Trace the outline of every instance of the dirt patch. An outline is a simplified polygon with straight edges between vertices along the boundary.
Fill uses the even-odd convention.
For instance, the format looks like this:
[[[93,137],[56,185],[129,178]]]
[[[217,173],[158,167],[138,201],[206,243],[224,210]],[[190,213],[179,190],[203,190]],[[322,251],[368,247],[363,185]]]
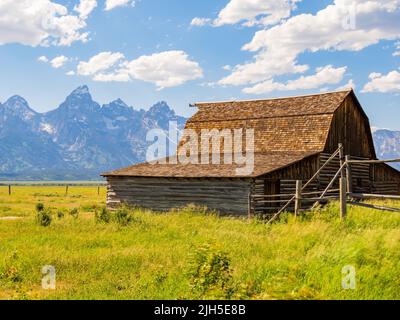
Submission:
[[[10,221],[22,219],[22,217],[8,216],[10,217],[0,217],[0,220]]]

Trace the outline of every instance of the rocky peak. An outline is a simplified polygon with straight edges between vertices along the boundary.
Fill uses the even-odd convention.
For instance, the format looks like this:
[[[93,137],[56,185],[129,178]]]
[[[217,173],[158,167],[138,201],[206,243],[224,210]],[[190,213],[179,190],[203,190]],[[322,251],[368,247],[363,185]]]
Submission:
[[[116,110],[122,110],[131,109],[123,100],[119,99],[113,101],[108,104],[103,105],[103,108],[107,109]]]
[[[5,114],[11,116],[15,116],[23,119],[24,120],[29,120],[33,118],[37,113],[33,110],[30,108],[28,103],[25,99],[18,95],[14,95],[5,102],[3,106],[3,110]]]
[[[85,111],[85,110],[92,111],[97,111],[101,107],[95,102],[94,102],[87,86],[83,85],[72,91],[70,95],[66,98],[65,102],[61,106],[61,108],[70,110],[74,110]]]
[[[171,109],[165,101],[160,101],[162,102],[159,102],[154,105],[149,109],[148,114],[154,116],[158,115],[169,116],[175,116],[175,112]]]
[[[90,96],[91,99],[91,97],[90,92],[88,86],[85,85],[81,86],[80,86],[71,92],[70,96],[81,97],[85,97]]]

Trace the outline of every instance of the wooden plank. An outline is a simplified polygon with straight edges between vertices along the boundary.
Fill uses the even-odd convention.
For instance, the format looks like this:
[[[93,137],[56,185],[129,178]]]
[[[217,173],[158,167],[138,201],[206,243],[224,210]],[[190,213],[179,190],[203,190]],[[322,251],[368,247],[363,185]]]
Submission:
[[[297,180],[296,183],[295,208],[295,216],[297,217],[300,213],[301,208],[302,188],[302,182],[301,180]]]
[[[248,197],[248,217],[250,220],[253,218],[252,211],[251,201],[252,202],[251,196],[251,192],[249,192]]]
[[[386,160],[350,160],[351,165],[352,164],[359,163],[366,164],[364,163],[373,164],[377,164],[392,163],[399,162],[400,164],[400,159],[388,159]]]
[[[345,220],[347,215],[347,182],[344,178],[340,178],[340,214],[341,220]]]
[[[391,195],[373,194],[356,193],[352,193],[351,192],[350,197],[360,199],[370,198],[377,199],[385,199],[396,200],[400,200],[400,196]]]
[[[344,180],[345,174],[345,165],[344,167],[345,158],[343,144],[340,143],[339,146],[339,156],[340,164],[340,168],[342,168],[341,173],[341,178],[343,178]]]
[[[325,196],[331,187],[333,186],[335,181],[341,173],[343,169],[346,164],[345,162],[336,174],[332,179],[332,180],[325,189],[322,194],[320,198],[321,199]],[[313,207],[313,208],[317,206],[318,202],[317,201]]]
[[[400,208],[392,208],[381,206],[369,204],[364,203],[360,202],[353,202],[349,201],[348,203],[352,205],[357,206],[365,207],[367,208],[380,210],[394,212],[400,212]]]
[[[312,195],[316,195],[321,194],[321,191],[313,191],[315,192],[310,192],[302,193],[303,197],[305,196]],[[333,190],[328,190],[327,193],[339,193],[340,191],[340,189],[331,189]]]
[[[348,192],[352,193],[353,191],[353,189],[352,184],[353,186],[352,171],[351,164],[348,162],[352,159],[351,158],[348,154],[346,157],[346,161],[347,165],[346,167],[347,187]]]
[[[305,202],[313,202],[318,201],[318,202],[326,200],[334,200],[339,199],[339,193],[338,195],[332,196],[325,196],[322,198],[318,197],[312,198],[304,198],[303,196],[302,201]]]

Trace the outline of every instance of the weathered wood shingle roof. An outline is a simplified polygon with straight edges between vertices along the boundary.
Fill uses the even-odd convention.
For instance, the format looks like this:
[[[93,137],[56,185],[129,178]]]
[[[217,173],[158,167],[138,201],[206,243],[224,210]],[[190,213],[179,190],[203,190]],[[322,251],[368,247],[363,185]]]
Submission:
[[[195,178],[208,177],[213,178],[234,177],[238,178],[243,177],[256,177],[285,167],[295,163],[315,154],[311,152],[271,152],[266,154],[256,153],[254,159],[254,171],[250,174],[239,174],[236,170],[244,167],[244,165],[230,164],[218,164],[170,164],[170,158],[166,159],[167,164],[163,164],[155,162],[151,163],[143,163],[118,170],[108,173],[103,174],[103,176],[121,176],[144,177],[160,177],[183,178]]]
[[[255,137],[254,145],[255,157],[254,173],[249,176],[259,176],[283,168],[324,150],[332,121],[335,112],[342,104],[345,99],[352,91],[343,91],[296,97],[262,100],[207,103],[199,103],[194,105],[200,109],[186,124],[186,129],[195,130],[200,136],[202,129],[254,129]],[[103,174],[103,176],[131,176],[166,177],[239,177],[236,173],[237,165],[210,165],[156,164],[145,163]],[[183,139],[178,148],[178,155],[186,151],[181,149],[186,139]]]
[[[352,90],[341,91],[303,96],[292,97],[263,100],[237,101],[223,102],[197,103],[194,105],[200,109],[189,121],[191,122],[236,120],[245,119],[275,118],[279,117],[302,116],[324,114],[333,114]]]
[[[200,135],[202,129],[224,129],[253,128],[255,132],[255,152],[265,153],[278,151],[289,152],[308,152],[312,151],[321,152],[325,146],[334,113],[340,106],[346,97],[350,94],[351,90],[305,96],[263,100],[210,103],[200,103],[195,105],[200,109],[187,123],[186,128],[194,130]]]

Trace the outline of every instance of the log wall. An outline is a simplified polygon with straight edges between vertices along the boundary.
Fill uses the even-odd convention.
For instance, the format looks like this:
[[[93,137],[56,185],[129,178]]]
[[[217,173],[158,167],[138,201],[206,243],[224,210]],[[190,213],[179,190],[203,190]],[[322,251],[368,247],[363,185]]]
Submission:
[[[400,172],[386,164],[372,164],[372,175],[373,181],[372,192],[378,194],[386,194],[393,195],[400,194]]]
[[[205,179],[161,178],[139,177],[108,177],[107,204],[108,208],[114,208],[124,203],[132,206],[136,206],[149,209],[156,211],[167,211],[171,209],[183,207],[189,204],[194,204],[206,206],[210,209],[216,210],[223,214],[236,215],[248,215],[248,196],[250,191],[251,179]]]
[[[269,174],[255,178],[252,188],[252,194],[283,194],[281,195],[295,194],[296,184],[296,180],[302,180],[304,183],[312,177],[319,168],[320,161],[318,154],[307,158],[299,162]],[[251,201],[251,209],[254,214],[260,214],[269,215],[275,213],[284,206],[285,202],[269,204],[258,201]],[[317,179],[311,183],[306,189],[305,192],[317,191],[319,186]],[[283,197],[281,198],[274,198],[268,200],[288,200],[290,197]],[[288,209],[288,211],[294,210],[294,202]],[[306,204],[303,208],[307,209]]]
[[[352,178],[352,182],[353,192],[360,193],[371,193],[372,184],[371,167],[369,164],[351,164]],[[328,185],[334,176],[340,168],[340,161],[337,157],[331,161],[326,168],[322,170],[319,178],[320,188],[325,189]],[[330,155],[323,153],[320,156],[321,165],[325,163],[329,159]],[[366,158],[352,156],[351,158],[354,160],[369,160]],[[337,180],[334,185],[334,189],[339,188],[339,180]]]

